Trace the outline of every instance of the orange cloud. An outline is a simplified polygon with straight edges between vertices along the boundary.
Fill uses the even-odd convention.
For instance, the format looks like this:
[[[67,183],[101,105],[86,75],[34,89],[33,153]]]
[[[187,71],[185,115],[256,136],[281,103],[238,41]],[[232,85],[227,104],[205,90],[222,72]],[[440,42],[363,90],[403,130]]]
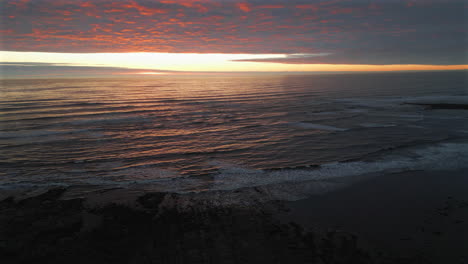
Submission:
[[[285,8],[285,6],[283,5],[260,5],[262,6],[258,6],[258,8],[271,9],[276,9]]]
[[[122,7],[127,8],[133,8],[139,11],[140,14],[146,16],[151,16],[155,14],[163,14],[168,12],[165,10],[154,8],[149,8],[141,5],[134,1],[130,1],[130,3],[121,5]]]
[[[308,9],[316,11],[320,8],[317,5],[313,4],[304,4],[302,5],[296,5],[295,7],[299,9]]]
[[[250,5],[250,4],[244,2],[242,3],[237,3],[237,7],[244,12],[250,12],[252,9]]]
[[[406,3],[372,4],[363,1],[337,0],[306,1],[276,0],[232,0],[228,1],[210,0],[62,0],[2,0],[2,12],[6,15],[0,26],[2,49],[12,51],[80,52],[84,53],[142,51],[148,52],[280,54],[326,52],[338,54],[352,54],[359,50],[378,58],[393,61],[393,58],[416,58],[410,63],[461,64],[467,49],[463,46],[466,33],[464,27],[464,15],[460,0],[452,0],[434,4],[417,4],[408,9]],[[357,58],[340,57],[332,63],[354,63]]]

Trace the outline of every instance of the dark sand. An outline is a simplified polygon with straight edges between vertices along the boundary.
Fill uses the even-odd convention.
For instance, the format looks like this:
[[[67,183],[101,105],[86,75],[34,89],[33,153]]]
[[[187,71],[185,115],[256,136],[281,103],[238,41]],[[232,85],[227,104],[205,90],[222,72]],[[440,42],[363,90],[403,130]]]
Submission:
[[[307,199],[288,203],[290,211],[280,216],[285,221],[293,221],[307,228],[313,229],[328,228],[339,229],[356,234],[368,246],[395,256],[409,256],[413,258],[426,260],[430,263],[450,264],[455,263],[468,263],[468,170],[431,172],[417,171],[378,176],[355,184],[351,187],[323,195],[314,196]]]
[[[354,263],[358,264],[375,263],[370,255],[357,247],[356,238],[345,233],[337,232],[330,232],[321,237],[309,232],[294,224],[282,224],[272,217],[271,211],[278,205],[272,204],[255,207],[231,206],[214,206],[198,204],[177,195],[161,193],[153,193],[140,196],[133,207],[109,203],[99,207],[89,207],[83,199],[62,200],[64,189],[54,189],[41,195],[18,201],[10,198],[0,202],[0,249],[1,263],[146,263],[313,263]],[[169,205],[187,203],[183,210]]]
[[[11,197],[0,201],[0,259],[2,263],[269,263],[365,264],[416,263],[462,263],[468,248],[467,238],[468,184],[468,171],[452,172],[413,172],[379,176],[358,182],[346,189],[294,202],[266,202],[255,204],[220,204],[212,199],[198,199],[196,195],[181,195],[162,193],[148,193],[144,195],[124,190],[110,190],[94,194],[87,198],[71,198],[69,189],[54,189],[42,194],[19,199]],[[217,193],[222,196],[229,193]]]

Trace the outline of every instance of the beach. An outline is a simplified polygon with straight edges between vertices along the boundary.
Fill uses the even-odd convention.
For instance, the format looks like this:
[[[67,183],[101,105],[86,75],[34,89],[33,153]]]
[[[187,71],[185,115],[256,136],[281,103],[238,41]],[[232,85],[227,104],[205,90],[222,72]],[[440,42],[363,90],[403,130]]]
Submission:
[[[73,190],[53,189],[39,195],[20,199],[11,197],[0,202],[1,213],[0,250],[5,263],[220,263],[465,263],[467,247],[465,242],[467,236],[468,196],[465,191],[467,170],[431,172],[418,171],[384,175],[362,179],[350,186],[333,192],[291,202],[278,201],[260,202],[255,204],[221,203],[196,194],[181,195],[166,193],[137,194],[122,189],[94,192],[87,197],[71,198]],[[449,184],[444,177],[452,178]],[[241,194],[251,190],[239,190]]]
[[[468,196],[466,189],[468,182],[468,170],[458,171],[415,171],[399,173],[370,178],[354,185],[352,187],[294,202],[288,204],[289,211],[283,215],[285,221],[294,221],[305,227],[312,228],[329,228],[343,230],[356,234],[364,243],[378,251],[382,251],[395,256],[419,258],[430,263],[466,263],[468,248],[467,240],[468,234]]]
[[[272,213],[278,205],[271,204],[255,207],[210,205],[170,194],[154,193],[141,196],[135,201],[136,207],[115,204],[111,202],[97,207],[89,207],[83,199],[59,200],[65,189],[55,189],[35,197],[31,197],[19,202],[8,199],[1,202],[1,251],[4,263],[177,263],[285,263],[291,261],[295,263],[319,263],[321,258],[338,259],[342,262],[325,262],[329,263],[369,263],[369,256],[356,246],[354,237],[343,234],[332,235],[327,241],[317,240],[314,234],[303,230],[297,224],[282,224],[272,217]],[[181,203],[185,204],[184,208],[178,207]]]

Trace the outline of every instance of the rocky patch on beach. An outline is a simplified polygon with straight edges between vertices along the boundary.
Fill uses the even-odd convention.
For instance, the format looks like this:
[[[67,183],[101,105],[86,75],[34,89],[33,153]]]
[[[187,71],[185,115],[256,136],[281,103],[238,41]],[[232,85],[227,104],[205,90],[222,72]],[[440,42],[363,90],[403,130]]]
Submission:
[[[284,224],[274,219],[271,208],[279,208],[274,204],[253,206],[237,205],[229,205],[197,206],[197,201],[176,194],[152,193],[140,196],[132,207],[111,203],[99,206],[90,206],[84,198],[70,199],[61,199],[65,189],[54,189],[38,196],[19,200],[10,197],[0,202],[0,254],[2,263],[171,263],[318,263],[322,264],[369,263],[417,263],[413,261],[398,260],[375,255],[361,248],[356,236],[335,230],[319,233],[308,232],[295,223]],[[173,205],[185,203],[183,207]]]

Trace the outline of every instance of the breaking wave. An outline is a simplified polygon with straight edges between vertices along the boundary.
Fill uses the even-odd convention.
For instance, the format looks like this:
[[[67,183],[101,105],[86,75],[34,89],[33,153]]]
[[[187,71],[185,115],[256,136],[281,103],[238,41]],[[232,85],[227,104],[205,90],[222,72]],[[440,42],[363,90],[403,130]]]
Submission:
[[[365,176],[377,177],[382,174],[415,170],[454,170],[468,168],[468,143],[441,143],[422,147],[402,149],[391,151],[374,161],[358,161],[329,163],[314,167],[282,168],[271,170],[254,169],[229,163],[217,161],[210,163],[218,168],[218,172],[208,177],[191,177],[183,176],[174,171],[151,167],[132,168],[120,170],[108,175],[97,177],[91,174],[81,173],[81,178],[75,178],[68,185],[100,185],[108,187],[133,188],[154,191],[159,191],[181,193],[213,193],[230,191],[239,192],[258,193],[268,200],[295,200],[307,197],[311,195],[329,192],[349,185]],[[45,179],[37,179],[36,184],[24,182],[11,183],[1,186],[2,190],[13,187],[36,187],[44,185]],[[46,180],[48,186],[55,186],[63,184],[67,180],[55,174]],[[252,199],[249,194],[241,199]]]

